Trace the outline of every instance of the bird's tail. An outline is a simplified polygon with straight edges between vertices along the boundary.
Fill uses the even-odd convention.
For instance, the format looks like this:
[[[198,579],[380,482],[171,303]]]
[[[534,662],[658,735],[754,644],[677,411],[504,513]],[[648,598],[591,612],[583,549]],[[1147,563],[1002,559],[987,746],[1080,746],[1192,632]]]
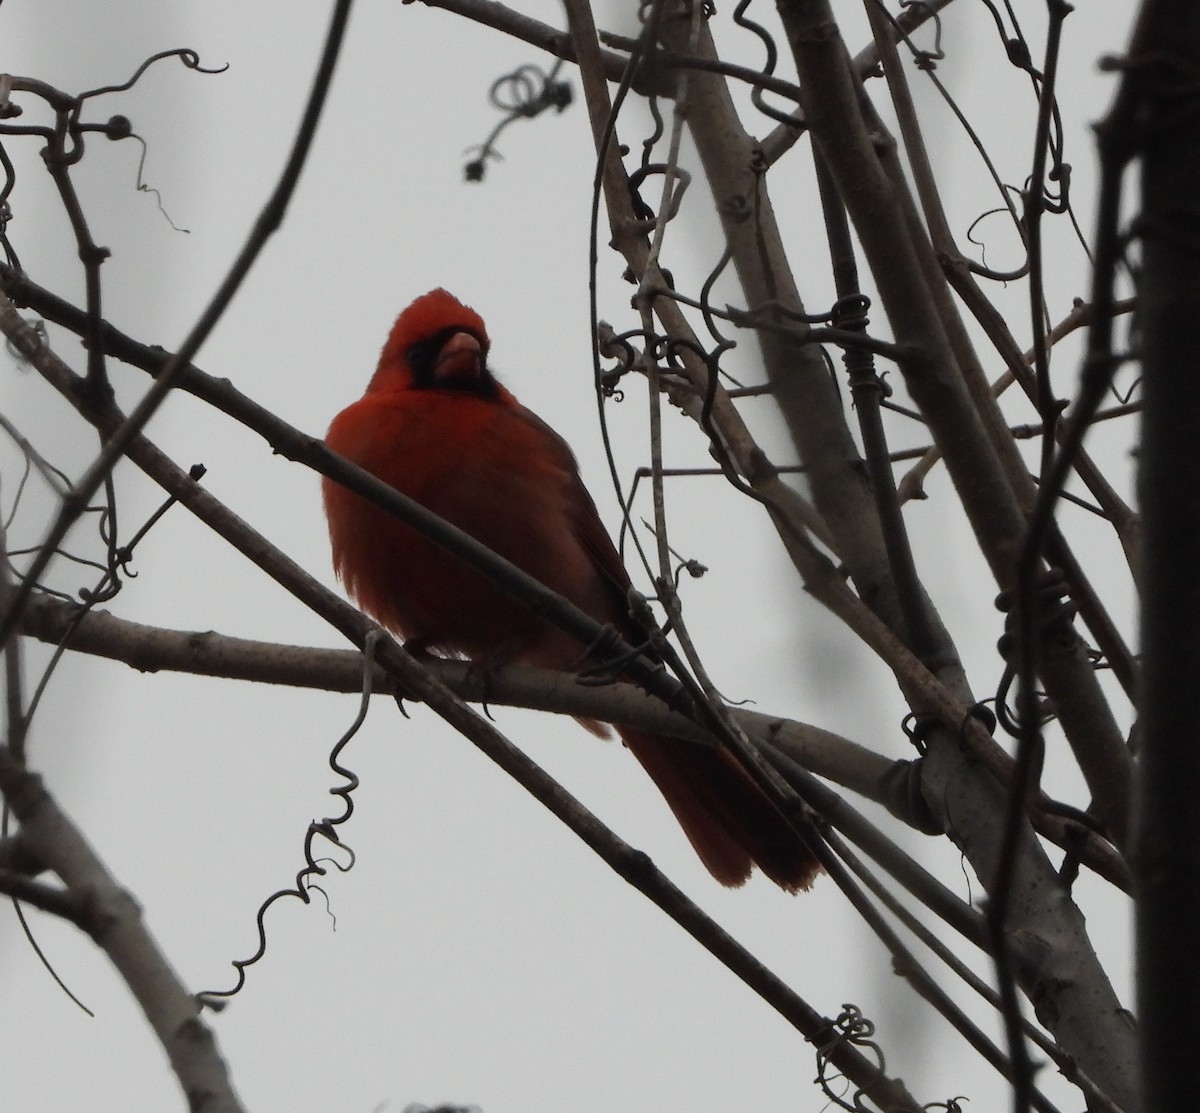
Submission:
[[[724,750],[679,739],[620,729],[623,740],[659,788],[701,860],[717,880],[729,888],[742,885],[756,865],[781,888],[791,892],[809,888],[820,867],[800,835],[789,824],[731,754]]]

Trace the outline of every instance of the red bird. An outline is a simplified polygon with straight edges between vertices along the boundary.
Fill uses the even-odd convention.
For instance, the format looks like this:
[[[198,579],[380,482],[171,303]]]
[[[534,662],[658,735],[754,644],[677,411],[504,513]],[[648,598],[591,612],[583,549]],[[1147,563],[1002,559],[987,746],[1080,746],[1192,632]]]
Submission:
[[[567,443],[496,381],[488,365],[489,339],[481,316],[439,288],[414,301],[397,319],[364,397],[336,416],[325,439],[329,447],[488,546],[602,623],[614,625],[632,644],[643,640],[627,612],[628,575],[583,483]],[[323,486],[335,571],[360,607],[405,639],[491,666],[508,661],[569,671],[576,668],[585,650],[576,640],[535,616],[480,574],[394,518],[327,478]],[[726,887],[743,884],[755,864],[788,892],[808,887],[818,869],[811,853],[750,778],[727,752],[621,727],[618,732],[661,791],[707,869]]]

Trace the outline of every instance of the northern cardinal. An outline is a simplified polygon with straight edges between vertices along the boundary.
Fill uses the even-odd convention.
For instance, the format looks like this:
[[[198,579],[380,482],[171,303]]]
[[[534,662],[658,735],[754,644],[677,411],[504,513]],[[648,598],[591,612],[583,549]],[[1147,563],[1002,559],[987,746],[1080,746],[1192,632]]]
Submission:
[[[612,624],[634,645],[644,640],[628,614],[626,593],[631,581],[586,489],[568,444],[496,381],[488,364],[489,341],[482,317],[440,288],[415,300],[396,320],[365,395],[335,417],[325,440],[329,447],[479,540],[602,623]],[[409,641],[490,666],[511,662],[564,670],[576,670],[586,649],[512,599],[486,578],[394,518],[327,478],[323,486],[335,571],[363,610]],[[808,887],[818,868],[806,846],[731,755],[721,749],[619,727],[621,737],[657,785],[707,869],[725,886],[742,885],[756,865],[788,892]]]

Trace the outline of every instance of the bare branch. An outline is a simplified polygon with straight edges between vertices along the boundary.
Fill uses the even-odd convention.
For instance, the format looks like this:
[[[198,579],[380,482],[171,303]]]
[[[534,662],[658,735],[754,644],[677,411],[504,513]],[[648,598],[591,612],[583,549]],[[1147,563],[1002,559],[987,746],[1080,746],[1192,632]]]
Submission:
[[[21,837],[41,860],[62,879],[72,899],[79,902],[79,921],[119,970],[164,1048],[192,1109],[204,1108],[215,1113],[240,1113],[243,1107],[235,1095],[211,1030],[200,1020],[200,1008],[144,926],[137,902],[120,886],[71,821],[50,796],[38,775],[23,770],[7,749],[0,749],[0,787],[21,827]]]

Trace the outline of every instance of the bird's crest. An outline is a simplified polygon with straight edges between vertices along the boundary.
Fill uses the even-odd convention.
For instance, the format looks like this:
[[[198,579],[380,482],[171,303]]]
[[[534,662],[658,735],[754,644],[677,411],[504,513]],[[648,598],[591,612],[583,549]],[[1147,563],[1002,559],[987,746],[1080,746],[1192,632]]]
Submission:
[[[397,371],[402,369],[411,373],[407,365],[408,354],[415,346],[436,336],[458,330],[470,332],[478,338],[485,352],[489,343],[483,318],[471,308],[465,305],[443,288],[436,288],[416,299],[399,314],[381,354],[379,367],[369,389],[392,382]]]

